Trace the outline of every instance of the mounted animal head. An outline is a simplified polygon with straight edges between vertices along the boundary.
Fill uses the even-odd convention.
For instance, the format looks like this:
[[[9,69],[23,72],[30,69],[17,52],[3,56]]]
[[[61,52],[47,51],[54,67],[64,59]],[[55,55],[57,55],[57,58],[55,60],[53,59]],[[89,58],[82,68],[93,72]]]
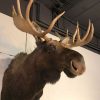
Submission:
[[[33,21],[31,22],[30,18],[29,17],[30,9],[33,2],[33,0],[29,0],[29,3],[26,9],[26,14],[25,19],[21,13],[20,4],[19,0],[17,0],[17,6],[18,12],[17,14],[13,5],[13,13],[12,11],[13,16],[13,20],[16,27],[21,30],[21,31],[26,32],[34,36],[36,40],[37,46],[36,50],[32,52],[35,52],[37,49],[37,55],[39,55],[38,58],[37,57],[35,58],[38,59],[38,62],[43,64],[47,66],[40,68],[41,70],[45,70],[45,75],[44,73],[45,78],[46,76],[48,77],[44,79],[49,82],[49,81],[53,83],[58,80],[60,76],[60,72],[64,71],[67,76],[71,78],[72,77],[74,77],[83,74],[83,73],[85,70],[85,62],[83,56],[79,53],[73,50],[70,49],[73,47],[82,46],[90,42],[92,39],[94,31],[94,27],[90,20],[89,21],[88,29],[87,30],[84,36],[81,39],[80,33],[79,26],[78,22],[77,24],[75,32],[72,38],[68,36],[64,38],[65,39],[59,41],[55,40],[52,39],[45,35],[49,33],[50,33],[52,29],[57,21],[65,12],[65,11],[60,14],[56,17],[55,17],[48,28],[48,29],[43,32],[40,26]]]

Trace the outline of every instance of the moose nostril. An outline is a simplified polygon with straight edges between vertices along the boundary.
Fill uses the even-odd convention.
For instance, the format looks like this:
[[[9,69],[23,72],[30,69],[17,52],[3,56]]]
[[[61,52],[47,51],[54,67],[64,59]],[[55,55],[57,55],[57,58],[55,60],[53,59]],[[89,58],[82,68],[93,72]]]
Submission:
[[[78,69],[74,64],[72,61],[72,66],[75,71],[79,70]]]

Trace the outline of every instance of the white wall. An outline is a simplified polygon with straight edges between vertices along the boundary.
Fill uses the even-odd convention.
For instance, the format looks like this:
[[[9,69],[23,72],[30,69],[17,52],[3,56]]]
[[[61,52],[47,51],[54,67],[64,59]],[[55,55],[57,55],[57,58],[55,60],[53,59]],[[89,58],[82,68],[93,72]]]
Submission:
[[[81,76],[77,77],[73,79],[67,78],[63,72],[60,79],[56,84],[53,85],[49,84],[48,83],[44,89],[44,94],[41,99],[42,100],[99,100],[100,98],[100,79],[99,75],[100,69],[100,55],[94,53],[88,50],[81,47],[76,47],[78,48],[73,48],[78,51],[84,56],[86,64],[86,72]],[[23,51],[25,51],[25,33],[22,32],[18,30],[17,29],[13,24],[12,18],[5,15],[1,13],[0,14],[0,52],[2,52],[10,54],[15,55],[20,52]],[[5,54],[0,53],[0,89],[1,91],[2,84],[2,80],[3,74],[5,70],[8,66],[8,65],[13,57]],[[34,38],[30,35],[28,35],[28,41],[27,52],[29,52],[31,51],[36,47]],[[56,38],[56,37],[50,35],[51,37]]]

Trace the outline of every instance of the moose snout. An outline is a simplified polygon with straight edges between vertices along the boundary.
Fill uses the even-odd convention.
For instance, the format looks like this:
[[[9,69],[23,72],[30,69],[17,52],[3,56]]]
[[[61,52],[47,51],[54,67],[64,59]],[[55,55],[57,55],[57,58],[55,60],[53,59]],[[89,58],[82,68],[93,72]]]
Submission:
[[[82,75],[85,71],[86,70],[85,63],[83,61],[81,62],[76,61],[72,60],[71,63],[71,68],[72,72],[76,75]]]

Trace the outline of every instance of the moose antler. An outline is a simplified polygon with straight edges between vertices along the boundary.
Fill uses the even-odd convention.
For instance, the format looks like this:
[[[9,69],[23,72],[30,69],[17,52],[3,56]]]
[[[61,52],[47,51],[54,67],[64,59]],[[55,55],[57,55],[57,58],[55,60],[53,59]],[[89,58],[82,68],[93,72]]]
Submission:
[[[66,47],[69,48],[78,46],[82,46],[88,43],[92,40],[94,32],[94,27],[90,20],[89,19],[89,23],[88,28],[83,38],[81,40],[80,34],[79,25],[77,22],[77,26],[74,34],[71,40],[69,37],[67,37],[61,41],[62,45],[62,46],[66,48]]]
[[[24,18],[21,12],[20,4],[20,0],[17,0],[17,6],[18,14],[17,14],[15,9],[13,5],[13,7],[12,16],[13,14],[13,19],[15,26],[19,29],[24,32],[26,32],[33,35],[35,38],[36,39],[38,38],[36,37],[42,38],[46,41],[50,42],[48,43],[54,43],[52,44],[58,45],[65,48],[69,48],[73,47],[80,46],[84,45],[90,42],[93,36],[94,31],[94,27],[90,20],[89,19],[89,23],[87,31],[85,34],[85,35],[81,40],[80,34],[79,25],[77,22],[77,26],[74,34],[72,38],[72,40],[67,34],[67,38],[66,36],[63,40],[59,41],[56,41],[51,39],[46,36],[46,34],[51,32],[52,29],[57,21],[65,12],[65,11],[60,14],[56,17],[55,17],[48,28],[48,29],[43,32],[39,25],[34,22],[35,21],[31,22],[29,16],[31,5],[32,7],[33,0],[29,0],[28,7],[27,5],[26,12],[26,17]]]
[[[43,30],[38,30],[38,28],[42,29],[38,26],[40,25],[38,25],[34,22],[31,22],[29,16],[31,5],[32,7],[33,0],[29,0],[28,7],[27,5],[26,12],[26,17],[24,18],[21,12],[20,4],[20,0],[17,0],[17,4],[18,14],[17,14],[15,9],[13,5],[13,9],[12,14],[14,23],[17,28],[24,32],[26,32],[33,35],[34,37],[37,36],[43,38],[46,34],[50,32],[57,21],[65,12],[63,12],[60,14],[55,18],[53,20],[48,28],[48,29],[43,32],[41,31]],[[46,40],[46,37],[45,38]]]

